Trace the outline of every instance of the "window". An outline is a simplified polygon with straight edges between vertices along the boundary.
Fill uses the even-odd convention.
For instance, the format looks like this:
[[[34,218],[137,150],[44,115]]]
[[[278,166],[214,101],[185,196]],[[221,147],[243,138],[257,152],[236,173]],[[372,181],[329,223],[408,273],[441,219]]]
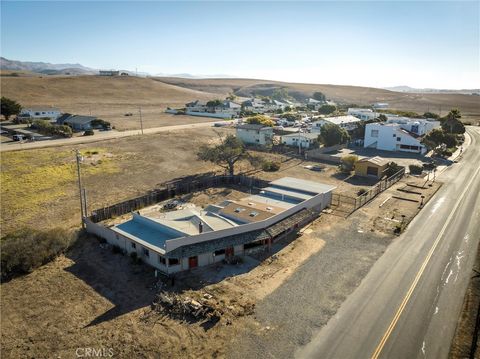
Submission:
[[[169,266],[178,265],[179,263],[179,259],[175,258],[169,258],[168,260],[168,264]]]
[[[393,137],[396,137],[396,134],[393,134]]]
[[[159,263],[163,264],[161,265],[166,265],[166,260],[163,256],[159,255],[158,254],[158,259]]]
[[[258,215],[258,212],[254,211],[249,214],[250,217],[254,217]]]
[[[378,137],[379,131],[377,130],[371,130],[371,137]]]
[[[145,248],[143,248],[143,252],[146,257],[149,257],[149,250]]]
[[[225,254],[225,249],[219,249],[221,250],[216,250],[214,253],[215,256],[221,255]]]
[[[236,213],[239,213],[245,210],[244,208],[239,208],[241,207],[237,208],[233,211]]]
[[[400,142],[401,141],[401,137],[397,137],[397,142]]]
[[[136,243],[135,242],[131,242],[131,246],[132,248],[136,248]]]

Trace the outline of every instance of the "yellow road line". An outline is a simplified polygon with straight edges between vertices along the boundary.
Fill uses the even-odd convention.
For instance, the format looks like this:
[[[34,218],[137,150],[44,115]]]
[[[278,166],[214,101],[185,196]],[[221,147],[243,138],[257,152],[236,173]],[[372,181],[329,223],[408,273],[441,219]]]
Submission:
[[[372,354],[371,359],[377,359],[385,345],[386,342],[391,334],[397,323],[404,309],[417,285],[424,271],[436,248],[447,227],[458,207],[463,198],[468,190],[471,184],[476,177],[480,170],[480,166],[474,174],[467,185],[459,198],[441,230],[421,267],[408,291],[396,313],[383,337],[377,347],[374,353]]]

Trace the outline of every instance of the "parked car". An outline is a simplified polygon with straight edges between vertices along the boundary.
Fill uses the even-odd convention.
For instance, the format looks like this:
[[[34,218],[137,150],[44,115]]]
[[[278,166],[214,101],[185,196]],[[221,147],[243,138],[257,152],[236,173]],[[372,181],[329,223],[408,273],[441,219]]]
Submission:
[[[20,134],[16,134],[12,136],[13,141],[21,141],[25,139],[25,136]]]
[[[124,117],[125,116],[133,116],[133,113],[125,113]]]
[[[175,200],[171,200],[173,201],[170,201],[165,204],[164,203],[163,209],[170,210],[170,209],[174,209],[179,205],[179,201]]]
[[[94,131],[91,129],[87,130],[83,133],[83,136],[90,136],[94,135]]]

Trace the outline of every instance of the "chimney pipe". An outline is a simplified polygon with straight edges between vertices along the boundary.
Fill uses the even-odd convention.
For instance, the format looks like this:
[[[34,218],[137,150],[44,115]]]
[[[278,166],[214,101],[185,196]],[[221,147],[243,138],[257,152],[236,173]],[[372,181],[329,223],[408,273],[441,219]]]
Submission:
[[[200,234],[201,233],[203,232],[203,222],[201,221],[200,220],[198,228]]]

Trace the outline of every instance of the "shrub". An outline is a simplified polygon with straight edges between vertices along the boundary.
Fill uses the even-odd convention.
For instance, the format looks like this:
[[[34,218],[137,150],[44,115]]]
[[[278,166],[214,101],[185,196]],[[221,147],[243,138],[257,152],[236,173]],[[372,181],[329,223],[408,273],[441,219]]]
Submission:
[[[279,170],[280,169],[280,165],[278,162],[270,161],[265,161],[262,165],[262,167],[263,171],[270,172],[274,172]]]
[[[410,165],[409,164],[409,169],[411,174],[416,175],[421,175],[423,171],[423,167],[418,165],[412,165],[414,164]]]
[[[403,167],[394,162],[389,162],[391,163],[388,163],[387,167],[384,173],[387,178],[388,178],[392,176],[399,172]]]
[[[340,168],[341,172],[345,173],[349,173],[352,171],[353,171],[355,163],[358,161],[358,156],[354,155],[352,155],[342,156],[341,161]]]
[[[11,279],[16,276],[26,274],[43,265],[49,262],[72,246],[77,238],[77,235],[72,232],[60,228],[56,228],[44,231],[41,231],[30,228],[22,228],[2,238],[0,243],[1,253],[1,275],[2,281]]]
[[[136,252],[132,252],[131,251],[130,256],[132,260],[132,263],[137,264],[138,264],[142,263],[142,259],[139,257],[138,256]]]
[[[248,117],[245,121],[246,123],[251,124],[258,124],[269,127],[273,127],[275,123],[268,116],[262,115],[253,115],[255,116]]]

